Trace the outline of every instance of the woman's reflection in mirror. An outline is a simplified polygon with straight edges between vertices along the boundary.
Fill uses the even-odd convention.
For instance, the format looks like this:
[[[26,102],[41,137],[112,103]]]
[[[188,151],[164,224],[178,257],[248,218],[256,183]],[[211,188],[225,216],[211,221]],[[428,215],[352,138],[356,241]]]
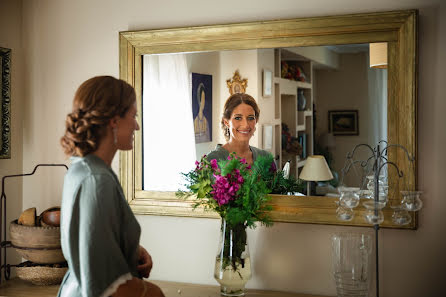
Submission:
[[[221,122],[221,126],[226,142],[225,144],[218,144],[216,148],[207,155],[208,160],[214,159],[221,160],[226,159],[230,153],[235,152],[236,156],[245,159],[249,164],[253,164],[258,156],[265,156],[271,153],[266,151],[249,145],[249,142],[256,130],[256,125],[259,119],[260,114],[260,110],[254,98],[248,94],[242,93],[237,93],[230,96],[226,101]]]

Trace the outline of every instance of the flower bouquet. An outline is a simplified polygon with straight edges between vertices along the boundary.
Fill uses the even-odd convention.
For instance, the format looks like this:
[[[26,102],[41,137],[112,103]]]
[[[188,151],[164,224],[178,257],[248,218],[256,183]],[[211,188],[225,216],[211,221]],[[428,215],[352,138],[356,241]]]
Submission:
[[[178,191],[176,195],[184,199],[196,195],[193,208],[202,207],[206,210],[216,211],[222,219],[221,232],[221,242],[215,265],[215,277],[221,285],[221,294],[228,296],[243,296],[244,286],[251,276],[250,261],[247,240],[246,227],[255,228],[258,221],[263,225],[270,226],[272,222],[268,212],[273,209],[268,203],[271,199],[269,195],[275,189],[281,191],[290,186],[290,182],[285,180],[282,173],[277,170],[272,156],[258,157],[252,166],[248,165],[245,159],[236,157],[233,153],[225,160],[217,161],[216,159],[208,160],[205,155],[196,164],[196,168],[190,172],[184,174],[187,182],[186,186],[191,192]]]

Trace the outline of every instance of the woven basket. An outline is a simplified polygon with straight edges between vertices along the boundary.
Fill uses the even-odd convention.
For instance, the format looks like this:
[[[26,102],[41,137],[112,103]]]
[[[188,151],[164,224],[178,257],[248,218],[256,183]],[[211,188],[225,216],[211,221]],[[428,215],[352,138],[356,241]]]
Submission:
[[[65,274],[69,268],[65,267],[56,267],[36,266],[31,267],[16,267],[16,273],[19,278],[23,280],[28,281],[35,285],[56,285],[61,283]]]
[[[60,263],[65,261],[61,248],[60,237],[60,227],[54,227],[26,226],[17,223],[17,219],[10,223],[10,229],[9,227],[11,241],[12,245],[22,257],[30,261],[43,264]]]

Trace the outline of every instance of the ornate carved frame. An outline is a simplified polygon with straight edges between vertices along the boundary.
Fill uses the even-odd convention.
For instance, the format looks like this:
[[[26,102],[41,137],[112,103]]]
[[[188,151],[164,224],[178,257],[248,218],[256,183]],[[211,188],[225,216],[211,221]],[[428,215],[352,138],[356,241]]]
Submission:
[[[11,135],[10,130],[10,126],[11,116],[10,111],[11,89],[11,80],[10,76],[11,64],[11,50],[6,48],[0,48],[0,72],[1,70],[0,79],[1,92],[0,101],[0,159],[8,159],[11,157],[10,146]]]
[[[250,49],[255,48],[268,48],[382,42],[389,42],[388,93],[388,142],[404,145],[416,158],[417,150],[416,120],[417,116],[417,10],[403,11],[307,18],[223,25],[126,32],[120,32],[120,77],[134,86],[137,94],[137,102],[141,108],[142,83],[141,78],[141,56],[145,54],[183,52]],[[213,214],[198,210],[192,211],[191,202],[177,200],[173,192],[142,191],[142,141],[140,131],[135,136],[135,150],[120,153],[120,179],[130,206],[136,214],[146,214],[197,217],[217,217]],[[273,196],[273,217],[275,221],[286,222],[367,226],[359,213],[351,222],[344,222],[337,220],[335,212],[336,206],[333,198],[320,197]],[[413,215],[412,224],[402,227],[394,225],[391,220],[391,208],[384,210],[386,219],[382,227],[413,229],[417,228],[417,216]],[[389,159],[397,163],[400,168],[408,168],[407,160],[403,154],[398,152],[389,152]],[[392,174],[390,177],[399,191],[404,186]],[[408,184],[416,188],[416,167],[415,172],[409,179]],[[363,208],[359,207],[357,211],[362,212]]]

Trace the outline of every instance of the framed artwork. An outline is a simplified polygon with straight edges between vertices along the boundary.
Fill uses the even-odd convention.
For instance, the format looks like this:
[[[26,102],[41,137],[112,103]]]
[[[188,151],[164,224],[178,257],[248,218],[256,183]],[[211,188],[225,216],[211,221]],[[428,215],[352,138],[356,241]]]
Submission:
[[[11,62],[11,50],[6,48],[0,48],[0,114],[0,159],[8,159],[11,157],[10,150],[10,121],[11,123],[10,114],[10,96],[11,80],[10,76]]]
[[[268,69],[264,69],[263,72],[263,97],[270,97],[272,94],[272,71]]]
[[[237,69],[234,73],[233,77],[230,79],[226,80],[227,86],[229,90],[230,95],[231,95],[239,93],[245,93],[247,88],[248,80],[249,79],[244,78],[243,80],[240,75],[238,70]]]
[[[195,143],[203,143],[212,141],[212,75],[193,73],[191,74],[192,78],[192,107],[194,123]]]
[[[333,135],[359,135],[358,118],[358,110],[338,110],[334,111],[328,111],[329,121],[329,132],[333,132]]]

